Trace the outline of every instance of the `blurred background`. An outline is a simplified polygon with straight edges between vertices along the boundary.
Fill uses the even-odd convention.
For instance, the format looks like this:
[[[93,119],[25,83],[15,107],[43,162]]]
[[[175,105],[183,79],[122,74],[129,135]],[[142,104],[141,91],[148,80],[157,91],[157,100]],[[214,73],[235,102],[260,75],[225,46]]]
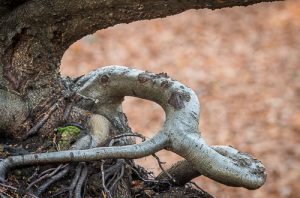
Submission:
[[[300,1],[288,0],[284,2],[264,3],[253,6],[218,10],[191,10],[178,15],[165,18],[119,25],[88,35],[72,45],[62,58],[61,73],[73,77],[85,74],[99,67],[109,65],[123,65],[157,73],[165,72],[173,78],[192,88],[197,94],[201,103],[200,131],[209,145],[231,145],[242,151],[251,153],[265,164],[268,172],[267,183],[257,191],[249,191],[244,189],[227,187],[202,177],[196,179],[197,184],[216,197],[300,197],[300,191],[299,183],[300,179]],[[164,117],[162,109],[153,102],[128,97],[124,103],[124,110],[127,114],[132,130],[150,137],[161,127]],[[155,160],[150,157],[137,160],[138,162],[156,174],[160,171]],[[166,168],[181,158],[177,155],[163,151],[158,154],[165,163]]]

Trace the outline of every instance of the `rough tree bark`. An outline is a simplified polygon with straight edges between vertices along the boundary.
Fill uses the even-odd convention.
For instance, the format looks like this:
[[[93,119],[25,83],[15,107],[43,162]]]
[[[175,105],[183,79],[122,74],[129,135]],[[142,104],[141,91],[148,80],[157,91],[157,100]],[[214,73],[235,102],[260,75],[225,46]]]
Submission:
[[[168,149],[181,155],[187,160],[170,169],[170,173],[177,181],[172,181],[182,185],[199,175],[204,175],[227,185],[236,186],[241,186],[251,189],[259,188],[264,182],[266,176],[262,164],[247,154],[239,152],[233,148],[221,146],[209,147],[199,135],[198,128],[199,107],[197,98],[192,90],[162,74],[156,75],[149,73],[122,67],[108,67],[91,73],[78,79],[62,78],[59,73],[59,67],[61,58],[66,49],[73,43],[87,34],[121,23],[128,23],[140,20],[164,17],[182,12],[189,9],[199,9],[203,8],[216,9],[225,7],[244,6],[271,0],[254,0],[242,1],[236,0],[220,1],[216,0],[198,1],[175,1],[157,0],[153,1],[101,0],[95,1],[81,0],[0,0],[0,143],[9,151],[8,155],[24,154],[28,152],[37,153],[53,150],[54,129],[69,123],[76,123],[85,127],[89,132],[78,139],[72,150],[37,155],[37,154],[7,157],[2,152],[3,161],[0,162],[0,180],[4,182],[8,169],[18,166],[37,164],[90,161],[106,159],[117,159],[122,158],[131,159],[150,155],[162,149]],[[130,95],[155,101],[163,107],[167,115],[167,119],[163,128],[155,137],[140,144],[120,147],[102,147],[113,135],[127,134],[131,132],[126,123],[126,116],[122,113],[121,104],[125,95]],[[116,193],[131,195],[129,184],[122,183],[124,188]],[[86,165],[80,164],[77,172],[83,179],[86,174]],[[193,167],[193,171],[183,177],[179,176],[187,166]],[[61,169],[60,173],[68,173],[68,166]],[[126,168],[127,174],[121,174],[129,180],[130,171]],[[163,173],[158,178],[166,178],[169,174]],[[77,189],[73,191],[78,197],[81,192]],[[130,144],[129,140],[118,144]],[[13,147],[23,148],[14,151]],[[124,173],[124,167],[119,170]]]

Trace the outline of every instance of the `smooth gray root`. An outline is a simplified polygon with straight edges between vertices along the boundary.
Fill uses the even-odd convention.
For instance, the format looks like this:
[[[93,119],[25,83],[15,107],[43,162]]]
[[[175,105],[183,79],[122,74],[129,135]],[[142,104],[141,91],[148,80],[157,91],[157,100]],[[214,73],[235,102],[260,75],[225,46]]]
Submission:
[[[104,147],[82,150],[73,150],[17,156],[7,158],[0,162],[0,180],[4,181],[5,175],[8,169],[18,166],[68,162],[77,161],[91,161],[112,158],[120,158],[135,159],[150,155],[162,149],[168,149],[178,154],[186,159],[192,166],[196,170],[203,175],[226,185],[244,187],[250,189],[256,189],[263,185],[266,179],[266,175],[264,167],[261,162],[255,159],[249,155],[241,152],[231,147],[218,146],[213,148],[207,145],[201,136],[198,129],[199,112],[200,110],[198,99],[194,92],[179,82],[171,79],[165,73],[155,74],[125,67],[119,66],[109,66],[94,71],[78,80],[73,88],[75,92],[83,98],[77,105],[81,108],[91,111],[96,114],[102,114],[114,125],[118,117],[118,113],[122,110],[120,107],[124,96],[133,96],[153,101],[159,104],[164,110],[166,114],[166,119],[161,130],[151,139],[136,145],[132,145],[111,147]]]
[[[185,159],[180,161],[179,161],[171,166],[169,169],[164,172],[162,172],[155,178],[159,180],[162,179],[167,179],[174,183],[175,185],[182,186],[189,182],[193,179],[203,175],[203,173],[199,171],[196,167]],[[250,155],[249,154],[240,152],[234,148],[230,146],[211,146],[211,148],[220,154],[234,160],[242,166],[244,166],[252,162],[251,161],[251,160],[255,161],[257,159],[255,159]],[[253,171],[263,172],[262,173],[266,170],[264,168],[258,160],[256,163],[257,168]],[[262,185],[264,182],[266,178],[263,178],[260,185]],[[171,176],[173,180],[169,179],[169,176],[165,173],[167,173]]]

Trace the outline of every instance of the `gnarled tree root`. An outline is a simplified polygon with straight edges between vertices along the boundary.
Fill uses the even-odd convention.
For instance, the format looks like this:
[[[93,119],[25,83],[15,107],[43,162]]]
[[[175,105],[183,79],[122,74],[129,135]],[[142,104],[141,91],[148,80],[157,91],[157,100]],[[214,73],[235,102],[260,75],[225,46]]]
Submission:
[[[266,173],[263,164],[249,155],[238,151],[231,147],[220,146],[212,147],[208,146],[200,134],[198,129],[199,109],[199,103],[197,97],[193,91],[177,81],[171,79],[165,74],[155,74],[125,67],[117,66],[109,66],[97,70],[88,74],[77,81],[72,89],[83,98],[76,105],[83,109],[91,111],[96,114],[102,114],[114,125],[118,128],[118,122],[120,110],[120,106],[124,96],[134,96],[150,100],[155,102],[162,106],[166,114],[166,119],[162,128],[152,139],[143,142],[139,144],[113,147],[103,147],[81,150],[73,150],[8,157],[0,162],[0,179],[3,183],[6,174],[9,169],[17,166],[57,163],[90,161],[114,158],[134,159],[150,155],[162,149],[167,149],[178,154],[187,160],[186,164],[190,164],[193,168],[201,174],[223,184],[231,186],[244,187],[248,189],[256,189],[263,185],[266,179]]]
[[[170,182],[178,186],[183,186],[187,183],[191,181],[193,179],[202,175],[202,173],[195,168],[193,164],[190,163],[186,160],[181,160],[174,164],[167,170],[165,172],[161,172],[156,178],[158,180],[166,179]],[[244,166],[251,163],[251,160],[255,160],[249,154],[240,152],[234,148],[230,146],[212,146],[211,148],[220,154],[227,157],[237,161],[240,165]],[[263,166],[258,166],[257,171],[261,172],[265,171]],[[171,180],[170,178],[171,175]]]

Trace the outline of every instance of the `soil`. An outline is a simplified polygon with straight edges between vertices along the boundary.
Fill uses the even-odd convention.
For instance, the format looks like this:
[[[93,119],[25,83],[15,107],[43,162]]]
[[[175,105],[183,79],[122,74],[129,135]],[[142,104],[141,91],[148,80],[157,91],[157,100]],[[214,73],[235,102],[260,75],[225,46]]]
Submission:
[[[209,145],[231,145],[242,151],[250,153],[264,162],[268,172],[268,178],[266,184],[258,190],[250,191],[240,188],[227,187],[202,177],[195,180],[198,185],[211,194],[217,197],[297,197],[300,193],[298,182],[300,181],[300,38],[300,1],[290,0],[284,2],[264,3],[248,7],[240,7],[212,11],[208,10],[192,10],[179,15],[155,20],[118,25],[111,28],[99,31],[92,35],[87,36],[72,45],[63,57],[61,68],[63,74],[75,77],[84,74],[101,66],[112,65],[124,65],[157,73],[163,72],[189,86],[198,94],[201,104],[200,130]],[[124,105],[124,110],[129,118],[129,122],[133,130],[149,137],[159,130],[164,118],[163,110],[154,103],[140,99],[126,98]],[[157,174],[160,170],[154,158],[149,157],[137,160],[143,166]],[[164,151],[158,154],[168,167],[181,158],[175,154]]]

